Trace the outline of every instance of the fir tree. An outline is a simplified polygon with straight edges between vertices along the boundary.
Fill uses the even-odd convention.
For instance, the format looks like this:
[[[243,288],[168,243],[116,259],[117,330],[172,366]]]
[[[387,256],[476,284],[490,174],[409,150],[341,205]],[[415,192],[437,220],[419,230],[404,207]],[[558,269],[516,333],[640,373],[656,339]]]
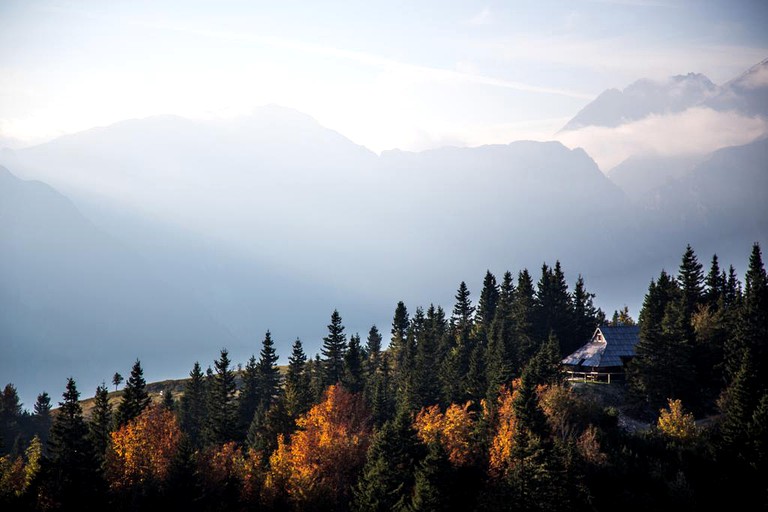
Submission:
[[[240,425],[240,430],[242,435],[241,440],[246,435],[254,416],[262,401],[262,397],[260,391],[260,379],[257,361],[254,355],[251,355],[244,368],[242,373],[241,386],[238,402],[238,413]]]
[[[735,375],[731,384],[726,390],[720,402],[720,407],[723,415],[720,426],[720,432],[726,447],[738,456],[745,457],[747,446],[747,440],[748,428],[759,399],[759,382],[751,352],[748,347],[742,354],[742,362],[738,371]]]
[[[515,339],[515,330],[513,312],[515,291],[511,272],[505,272],[500,289],[498,304],[491,327],[488,347],[486,354],[486,375],[488,387],[487,394],[490,403],[495,403],[495,399],[501,385],[511,380],[518,365],[514,343]]]
[[[284,395],[286,412],[290,418],[294,419],[303,414],[309,409],[311,402],[309,376],[306,363],[307,359],[301,341],[297,338],[292,347],[292,352],[288,362],[288,367],[285,380],[285,386]]]
[[[745,278],[745,284],[739,324],[735,332],[738,342],[730,344],[736,352],[742,352],[746,349],[750,350],[755,362],[755,368],[760,382],[766,382],[768,378],[768,278],[762,260],[761,251],[758,244],[754,244],[750,256],[748,269]]]
[[[717,255],[714,254],[711,261],[710,270],[705,279],[705,287],[704,298],[707,305],[713,309],[720,307],[720,302],[724,300],[726,288],[726,276],[720,269]]]
[[[0,453],[7,453],[11,452],[21,434],[21,428],[20,424],[22,416],[22,409],[17,390],[13,384],[9,383],[4,387],[0,402],[0,440],[4,443],[0,448]]]
[[[691,321],[693,314],[696,310],[699,304],[703,303],[704,289],[704,279],[702,271],[703,266],[699,262],[692,248],[688,245],[682,259],[679,270],[678,277],[678,281],[681,293],[682,319],[683,328],[685,337],[692,346],[695,342],[695,335]]]
[[[431,305],[423,322],[423,326],[416,334],[416,356],[414,376],[414,382],[420,406],[432,405],[440,402],[440,382],[435,378],[435,371],[439,363],[439,330],[435,329],[434,322],[438,311]]]
[[[391,340],[389,346],[389,351],[392,355],[394,366],[395,379],[399,382],[403,380],[402,377],[408,370],[408,365],[412,360],[413,354],[409,354],[408,334],[410,323],[409,313],[404,303],[401,301],[397,304],[393,318],[391,332]]]
[[[101,384],[96,390],[93,409],[88,423],[89,431],[89,440],[93,448],[96,459],[99,465],[103,465],[105,458],[107,449],[111,441],[111,434],[113,426],[113,409],[108,397],[109,392],[105,384]]]
[[[33,419],[35,435],[37,435],[44,447],[47,442],[52,421],[51,408],[51,399],[47,392],[43,392],[37,396],[33,409]]]
[[[578,342],[579,346],[589,341],[596,328],[605,321],[605,316],[602,311],[594,306],[593,301],[595,295],[586,291],[583,278],[579,274],[573,293],[573,315],[575,327],[574,336],[574,340]],[[617,315],[617,319],[621,324],[621,315]]]
[[[323,356],[323,387],[334,385],[342,380],[344,368],[343,361],[346,348],[346,337],[342,323],[342,319],[337,310],[334,311],[331,317],[331,322],[328,326],[328,335],[323,338],[323,346],[321,351]]]
[[[413,496],[408,511],[416,512],[448,511],[458,509],[454,494],[459,489],[453,490],[454,472],[440,442],[429,443],[426,457],[419,462],[415,471]]]
[[[571,302],[566,281],[559,261],[557,261],[554,268],[550,269],[545,263],[542,267],[542,274],[537,287],[536,298],[536,337],[542,342],[548,338],[550,332],[554,332],[560,342],[564,354],[570,353],[585,342],[574,337],[574,323]]]
[[[475,329],[474,338],[485,347],[488,343],[489,335],[500,297],[500,291],[494,275],[488,270],[486,273],[475,316]]]
[[[180,419],[181,427],[188,437],[192,447],[196,447],[200,446],[202,439],[201,435],[207,408],[206,394],[206,381],[200,366],[199,362],[195,362],[193,368],[189,374],[190,378],[185,385],[185,390],[180,402]]]
[[[54,492],[65,508],[80,506],[86,502],[93,503],[93,490],[96,472],[96,462],[88,436],[88,430],[79,401],[80,394],[73,379],[69,377],[63,398],[52,425],[49,440],[49,458],[51,464]]]
[[[275,401],[279,394],[281,377],[277,364],[279,357],[276,353],[270,331],[267,331],[264,338],[257,367],[259,387],[259,394],[260,398],[258,407],[262,409],[267,410]]]
[[[405,414],[400,414],[393,420],[387,421],[375,435],[367,453],[366,462],[357,485],[354,490],[352,509],[361,512],[403,510],[408,496],[414,484],[413,470],[418,452],[418,444],[415,433],[411,427],[409,416]]]
[[[527,269],[519,271],[517,287],[515,291],[513,307],[514,337],[516,341],[516,361],[519,366],[512,370],[518,375],[522,368],[535,353],[539,346],[535,340],[534,328],[535,316],[535,294],[532,279]]]
[[[146,390],[146,383],[143,376],[143,371],[140,361],[137,359],[132,368],[130,376],[124,388],[122,400],[118,407],[117,414],[117,418],[118,426],[122,426],[138,416],[150,404],[150,398]]]
[[[208,378],[207,416],[205,417],[204,438],[207,444],[211,445],[220,444],[233,440],[236,436],[237,430],[237,405],[235,399],[236,388],[234,374],[231,368],[227,349],[221,349],[220,358],[214,362],[215,374],[211,374]]]
[[[365,385],[363,367],[363,357],[360,342],[360,336],[356,334],[350,337],[349,345],[344,357],[344,372],[342,382],[345,388],[353,393],[357,393],[362,391]]]

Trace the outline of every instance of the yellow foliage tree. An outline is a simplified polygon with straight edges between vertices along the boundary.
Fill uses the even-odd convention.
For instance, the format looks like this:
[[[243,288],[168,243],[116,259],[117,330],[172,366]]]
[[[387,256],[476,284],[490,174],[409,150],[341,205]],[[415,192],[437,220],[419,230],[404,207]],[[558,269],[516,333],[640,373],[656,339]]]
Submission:
[[[426,444],[437,442],[441,443],[451,463],[455,466],[462,466],[470,464],[473,459],[472,434],[474,422],[474,415],[469,409],[471,402],[467,402],[463,405],[451,404],[447,409],[445,413],[441,413],[438,406],[432,406],[422,409],[415,418],[414,424],[418,437]]]
[[[331,505],[340,502],[348,493],[354,483],[359,468],[363,465],[371,434],[368,414],[359,395],[350,393],[340,386],[334,385],[326,389],[323,401],[310,409],[307,414],[297,420],[298,429],[287,443],[283,436],[279,436],[277,448],[270,457],[270,470],[265,483],[265,493],[272,496],[279,495],[282,491],[286,492],[290,501],[297,505],[324,503]]]
[[[517,422],[514,410],[514,402],[516,395],[515,387],[519,379],[512,384],[512,389],[505,386],[501,389],[498,399],[497,418],[497,428],[491,443],[489,457],[489,466],[490,474],[494,476],[501,476],[510,468]]]
[[[181,432],[175,416],[163,406],[155,405],[147,408],[139,416],[111,434],[112,444],[107,457],[107,477],[112,489],[125,489],[136,485],[161,484],[168,476],[173,458],[176,454],[181,438]]]
[[[201,476],[203,487],[209,495],[219,493],[230,487],[236,488],[243,503],[255,504],[259,503],[263,476],[262,458],[261,453],[251,448],[244,450],[234,442],[229,442],[222,445],[212,447],[200,453],[197,458],[198,472]]]
[[[691,440],[695,438],[697,433],[694,417],[691,413],[685,413],[680,399],[674,400],[668,399],[668,408],[661,409],[657,425],[660,432],[667,437],[683,443]]]

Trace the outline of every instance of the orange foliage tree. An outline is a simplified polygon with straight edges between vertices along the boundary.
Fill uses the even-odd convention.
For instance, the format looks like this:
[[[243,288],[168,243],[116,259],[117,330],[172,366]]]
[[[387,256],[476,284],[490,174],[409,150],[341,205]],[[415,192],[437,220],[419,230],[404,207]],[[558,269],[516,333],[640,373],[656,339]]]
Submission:
[[[498,398],[497,417],[497,428],[490,445],[489,462],[490,474],[494,476],[501,476],[509,469],[513,452],[517,421],[514,409],[514,402],[516,395],[515,387],[519,380],[518,378],[512,385],[511,389],[505,386],[501,390]]]
[[[282,435],[278,438],[278,447],[270,457],[270,471],[265,482],[265,492],[273,497],[283,492],[287,493],[288,499],[300,508],[304,505],[323,503],[332,506],[341,502],[348,494],[364,462],[371,435],[369,417],[361,396],[349,392],[340,386],[334,384],[325,391],[323,401],[311,408],[309,412],[297,420],[298,429],[287,442]]]
[[[468,402],[463,405],[451,404],[443,414],[437,405],[424,408],[417,414],[414,424],[418,437],[426,444],[437,442],[441,443],[451,463],[455,466],[464,466],[469,464],[474,460],[473,453],[473,437],[474,415],[469,409],[472,402]]]
[[[162,484],[169,475],[172,462],[177,452],[182,435],[176,417],[169,410],[159,405],[147,407],[139,416],[111,434],[112,444],[107,457],[107,477],[112,488],[119,490],[139,485]]]

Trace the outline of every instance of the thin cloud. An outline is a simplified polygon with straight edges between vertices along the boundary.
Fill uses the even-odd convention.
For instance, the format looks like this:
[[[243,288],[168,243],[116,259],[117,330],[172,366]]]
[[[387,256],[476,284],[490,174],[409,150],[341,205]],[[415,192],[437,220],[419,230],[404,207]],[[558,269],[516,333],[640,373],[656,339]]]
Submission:
[[[203,29],[187,25],[167,23],[139,21],[130,22],[148,28],[171,31],[215,39],[246,42],[265,45],[277,48],[349,61],[384,70],[407,72],[427,80],[463,82],[509,89],[525,92],[562,96],[580,99],[594,99],[594,94],[560,88],[535,85],[522,82],[505,80],[487,76],[459,71],[407,63],[365,52],[344,49],[292,39],[270,36],[263,36],[233,31]]]
[[[492,23],[491,12],[487,6],[469,20],[470,25],[488,25]]]
[[[565,145],[572,148],[581,147],[595,160],[605,173],[629,157],[652,154],[664,156],[675,156],[705,154],[724,147],[747,144],[768,132],[768,122],[758,117],[748,117],[732,112],[719,112],[708,108],[696,107],[683,112],[669,115],[653,115],[641,120],[621,125],[615,128],[599,127],[587,127],[571,132],[561,132],[557,138]]]

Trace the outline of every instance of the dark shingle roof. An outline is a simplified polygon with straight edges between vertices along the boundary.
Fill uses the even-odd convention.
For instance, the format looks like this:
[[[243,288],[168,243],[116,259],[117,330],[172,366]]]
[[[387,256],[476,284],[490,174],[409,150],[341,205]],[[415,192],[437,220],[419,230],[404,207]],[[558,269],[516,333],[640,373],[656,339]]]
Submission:
[[[639,326],[602,326],[595,331],[589,342],[561,361],[563,364],[593,367],[610,367],[623,365],[622,358],[635,356],[634,348],[639,339]]]

